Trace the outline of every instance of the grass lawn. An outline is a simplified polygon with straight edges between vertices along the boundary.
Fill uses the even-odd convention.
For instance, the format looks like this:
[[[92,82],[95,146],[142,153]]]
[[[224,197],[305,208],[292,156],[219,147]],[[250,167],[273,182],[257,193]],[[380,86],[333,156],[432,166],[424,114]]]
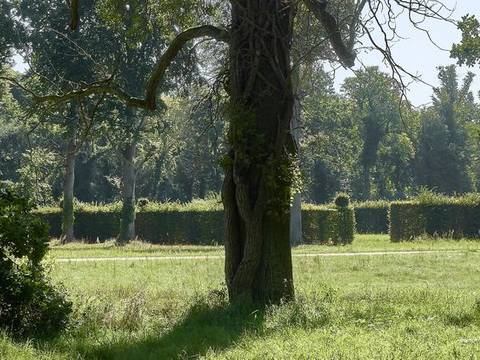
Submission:
[[[219,246],[194,246],[190,245],[176,246],[155,245],[141,242],[135,242],[120,248],[115,246],[114,240],[99,244],[85,244],[80,242],[63,245],[59,245],[57,241],[52,241],[50,255],[55,258],[112,257],[141,256],[139,257],[160,256],[167,256],[224,255],[223,247]],[[431,239],[427,238],[412,242],[408,242],[394,243],[390,242],[388,235],[356,235],[355,241],[351,245],[341,246],[315,245],[302,245],[293,249],[294,254],[311,253],[361,252],[380,251],[425,250],[455,250],[476,251],[480,251],[480,242],[469,240],[435,239]]]
[[[58,338],[40,341],[16,342],[0,334],[0,359],[189,359],[193,358],[250,359],[480,359],[480,250],[480,242],[442,240],[395,244],[389,244],[387,236],[370,235],[357,237],[352,245],[343,247],[303,246],[294,250],[301,253],[346,251],[350,252],[425,249],[466,250],[453,253],[348,257],[294,257],[294,272],[297,298],[295,302],[260,311],[244,306],[228,306],[223,288],[223,259],[183,260],[70,263],[56,263],[51,275],[67,288],[74,303],[75,310],[70,328]],[[221,248],[147,246],[143,244],[134,244],[117,250],[106,245],[74,245],[52,246],[52,257],[120,256],[221,254]]]

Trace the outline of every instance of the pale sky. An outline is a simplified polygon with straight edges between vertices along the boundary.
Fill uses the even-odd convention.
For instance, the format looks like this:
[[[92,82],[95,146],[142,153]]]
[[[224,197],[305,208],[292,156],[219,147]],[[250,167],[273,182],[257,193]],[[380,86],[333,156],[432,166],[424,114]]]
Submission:
[[[410,72],[421,76],[424,81],[434,86],[438,85],[437,66],[453,64],[455,60],[450,58],[449,51],[442,51],[430,42],[426,34],[412,27],[408,20],[407,14],[402,14],[398,22],[398,31],[403,38],[396,43],[393,48],[393,55],[397,62]],[[431,21],[424,23],[424,27],[430,30],[430,34],[435,43],[441,47],[450,50],[453,44],[460,41],[461,35],[454,25],[439,21]],[[480,17],[480,0],[443,0],[444,4],[455,10],[452,16],[456,20],[468,13]],[[409,86],[408,98],[414,105],[419,106],[431,102],[432,89],[427,85],[417,82]],[[364,52],[359,54],[358,58],[365,65],[378,65],[382,70],[389,71],[389,68],[382,64],[382,56],[377,52]],[[478,66],[474,68],[462,68],[459,72],[462,77],[468,70],[477,74],[473,84],[473,89],[477,94],[480,89],[480,70]],[[336,72],[335,82],[337,90],[345,78],[353,75],[352,71],[339,68]],[[23,71],[25,67],[20,58],[16,56],[17,63],[15,67],[18,71]],[[357,64],[356,69],[362,66]],[[364,39],[366,43],[369,41]]]
[[[422,79],[431,85],[438,86],[437,67],[456,63],[455,59],[451,59],[448,51],[442,51],[430,42],[426,34],[414,28],[409,22],[407,14],[402,14],[398,22],[398,31],[405,39],[399,40],[392,49],[394,57],[398,63],[411,73],[421,75]],[[424,28],[430,29],[430,34],[435,43],[441,47],[450,50],[453,44],[461,41],[461,34],[454,25],[438,21],[429,21],[424,24]],[[466,13],[480,17],[480,0],[443,0],[444,4],[450,8],[455,10],[451,18],[461,19]],[[429,86],[417,82],[409,86],[408,98],[414,105],[419,106],[431,102],[432,90]],[[388,67],[382,65],[382,57],[378,52],[360,53],[358,58],[366,65],[378,65],[382,70],[389,71]],[[480,89],[480,70],[478,66],[473,68],[461,67],[459,73],[462,77],[468,71],[477,74],[472,87],[476,94]],[[353,76],[352,71],[341,69],[336,72],[335,84],[338,90],[345,77]],[[361,66],[356,65],[357,69]]]

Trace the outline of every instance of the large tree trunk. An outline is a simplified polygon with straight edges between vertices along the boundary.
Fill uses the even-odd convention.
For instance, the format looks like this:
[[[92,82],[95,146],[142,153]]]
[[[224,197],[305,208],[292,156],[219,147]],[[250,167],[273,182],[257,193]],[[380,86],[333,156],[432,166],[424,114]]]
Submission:
[[[135,238],[135,196],[136,174],[135,163],[136,149],[137,145],[135,140],[126,146],[122,153],[122,209],[120,223],[120,231],[116,242],[121,245],[126,243]]]
[[[76,146],[76,132],[72,131],[66,150],[65,169],[65,173],[63,189],[63,198],[62,221],[62,229],[61,242],[64,243],[74,241],[74,192],[75,170]]]
[[[229,132],[230,152],[224,163],[225,176],[222,194],[225,212],[226,283],[231,301],[246,299],[262,303],[277,303],[284,299],[291,299],[294,295],[289,226],[290,189],[291,185],[291,165],[294,154],[293,142],[290,131],[294,100],[290,64],[290,48],[292,37],[293,3],[283,0],[244,0],[232,3],[232,37],[230,49],[230,95],[232,100]]]

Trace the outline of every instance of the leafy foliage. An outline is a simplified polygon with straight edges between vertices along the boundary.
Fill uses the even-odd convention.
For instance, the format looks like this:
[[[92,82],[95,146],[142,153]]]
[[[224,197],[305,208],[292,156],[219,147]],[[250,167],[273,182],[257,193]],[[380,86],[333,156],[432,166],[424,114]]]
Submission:
[[[465,64],[469,66],[473,66],[480,63],[480,24],[477,18],[474,16],[467,16],[463,17],[461,22],[458,23],[458,27],[462,32],[462,40],[460,44],[455,44],[452,49],[451,56],[458,59],[459,66]]]
[[[66,324],[71,305],[61,290],[53,286],[45,273],[45,269],[41,262],[47,250],[48,243],[48,225],[31,213],[33,207],[31,201],[18,195],[18,191],[10,184],[2,182],[0,186],[0,279],[0,327],[16,335],[23,336],[33,336],[46,335],[62,329]]]
[[[13,5],[11,1],[4,0],[0,0],[0,62],[0,73],[2,72],[4,64],[6,63],[8,59],[11,55],[12,47],[16,41],[15,32],[15,22],[12,15],[13,11]]]

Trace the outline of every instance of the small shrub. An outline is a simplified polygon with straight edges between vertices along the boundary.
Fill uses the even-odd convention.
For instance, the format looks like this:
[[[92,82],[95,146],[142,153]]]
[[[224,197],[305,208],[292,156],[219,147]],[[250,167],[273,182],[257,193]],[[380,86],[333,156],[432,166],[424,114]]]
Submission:
[[[138,207],[143,208],[145,207],[149,204],[149,200],[146,198],[141,198],[139,199],[138,199],[137,203]]]
[[[339,193],[338,195],[337,193],[335,200],[335,204],[336,206],[341,208],[348,207],[350,204],[350,198],[348,194],[343,193]]]
[[[40,336],[47,335],[57,332],[65,326],[72,307],[62,290],[53,286],[46,274],[46,270],[41,262],[47,250],[48,234],[48,225],[31,213],[32,203],[24,197],[20,196],[12,184],[0,183],[0,323],[0,327],[17,336]]]
[[[338,207],[338,234],[337,239],[335,243],[338,244],[344,245],[352,243],[354,239],[355,229],[355,215],[354,210],[350,207]]]

